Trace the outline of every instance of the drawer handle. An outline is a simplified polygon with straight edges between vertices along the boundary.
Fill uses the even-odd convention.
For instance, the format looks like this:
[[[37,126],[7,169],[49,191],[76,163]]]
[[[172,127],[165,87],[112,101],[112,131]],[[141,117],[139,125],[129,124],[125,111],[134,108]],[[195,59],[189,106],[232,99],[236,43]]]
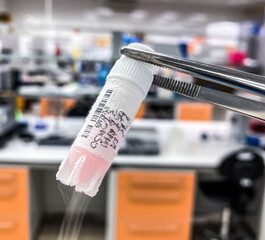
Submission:
[[[160,193],[150,193],[142,192],[144,193],[138,192],[133,192],[128,195],[130,195],[130,199],[134,201],[149,202],[157,202],[161,203],[162,202],[166,203],[175,202],[179,202],[183,197],[183,195],[178,193],[176,194],[167,194],[159,192]]]
[[[130,224],[129,227],[129,231],[136,234],[145,233],[155,233],[160,234],[158,233],[165,234],[171,234],[179,232],[180,228],[181,227],[177,224],[156,224],[148,223],[150,224]]]
[[[14,180],[16,178],[16,174],[12,172],[8,172],[4,173],[0,173],[0,183],[10,182]]]
[[[15,229],[17,225],[16,222],[12,221],[0,221],[0,230],[11,230]]]
[[[155,176],[151,177],[137,176],[132,176],[131,179],[131,184],[134,186],[143,187],[162,188],[174,188],[182,186],[183,184],[184,183],[182,178],[161,178],[157,179]]]
[[[10,198],[16,195],[16,190],[12,189],[4,189],[6,190],[0,189],[0,198]]]

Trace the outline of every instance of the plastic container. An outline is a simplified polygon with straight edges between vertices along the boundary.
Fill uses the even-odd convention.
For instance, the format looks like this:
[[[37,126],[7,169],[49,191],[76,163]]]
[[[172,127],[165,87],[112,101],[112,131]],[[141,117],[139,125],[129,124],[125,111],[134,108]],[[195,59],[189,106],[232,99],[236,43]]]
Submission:
[[[89,113],[84,124],[71,148],[69,155],[62,163],[57,174],[57,179],[66,185],[75,186],[76,191],[83,192],[90,196],[94,196],[97,192],[104,176],[111,164],[134,118],[152,83],[153,77],[156,67],[152,65],[131,59],[123,55],[115,64],[107,78],[106,83]],[[141,44],[132,44],[129,46],[152,51],[149,47]]]

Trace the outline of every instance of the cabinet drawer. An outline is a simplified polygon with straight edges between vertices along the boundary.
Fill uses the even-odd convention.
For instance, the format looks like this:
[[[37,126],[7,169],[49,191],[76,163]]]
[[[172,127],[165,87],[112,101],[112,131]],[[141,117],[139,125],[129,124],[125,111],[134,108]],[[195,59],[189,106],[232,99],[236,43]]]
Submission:
[[[14,186],[8,187],[7,186],[3,187],[0,186],[0,216],[5,214],[12,215],[24,215],[24,216],[29,213],[29,191],[28,187],[22,187],[24,186],[18,187]]]
[[[117,214],[118,218],[127,217],[171,217],[187,219],[191,218],[193,210],[195,186],[195,175],[189,172],[186,177],[184,174],[163,172],[165,173],[156,173],[148,172],[138,174],[137,172],[133,173],[127,173],[121,172],[119,176],[119,181],[126,179],[127,188],[125,184],[118,186],[117,199]],[[144,174],[148,177],[144,180],[143,174]],[[182,187],[182,184],[189,187]],[[136,181],[131,179],[139,179]],[[141,178],[137,177],[141,176]]]
[[[117,226],[116,239],[119,240],[162,240],[160,239],[167,240],[177,240],[175,239],[184,240],[189,240],[190,238],[191,222],[184,222],[172,220],[166,218],[164,219],[136,219],[124,220],[118,221]]]
[[[172,172],[168,171],[168,172],[134,171],[123,171],[118,173],[118,186],[124,188],[124,187],[129,188],[138,188],[167,189],[194,188],[194,181],[195,177],[193,172]]]
[[[193,208],[193,204],[194,192],[190,190],[174,191],[165,191],[143,190],[137,190],[129,191],[122,189],[118,193],[118,201],[117,205],[118,211],[118,217],[136,217],[140,216],[147,217],[167,217],[186,218],[190,218],[192,214]]]
[[[0,239],[7,240],[29,240],[30,238],[28,220],[25,218],[9,218],[11,217],[3,218],[1,215],[0,220]]]
[[[28,169],[7,169],[3,168],[5,169],[0,169],[0,216],[5,215],[22,215],[27,216],[29,213],[29,184]]]
[[[29,177],[28,169],[18,168],[20,169],[14,168],[0,168],[0,187],[6,185],[10,186],[11,185],[27,186],[28,185]]]

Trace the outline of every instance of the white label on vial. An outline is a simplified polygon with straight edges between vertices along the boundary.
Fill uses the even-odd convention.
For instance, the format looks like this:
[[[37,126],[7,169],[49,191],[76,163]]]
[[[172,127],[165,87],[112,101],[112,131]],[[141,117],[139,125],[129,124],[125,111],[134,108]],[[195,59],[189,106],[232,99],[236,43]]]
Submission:
[[[131,124],[131,120],[129,116],[122,110],[113,109],[115,108],[109,106],[108,103],[113,92],[113,89],[107,89],[101,99],[97,99],[97,105],[96,109],[89,114],[84,125],[79,133],[74,145],[82,147],[93,153],[99,155],[105,159],[111,161],[116,154]]]

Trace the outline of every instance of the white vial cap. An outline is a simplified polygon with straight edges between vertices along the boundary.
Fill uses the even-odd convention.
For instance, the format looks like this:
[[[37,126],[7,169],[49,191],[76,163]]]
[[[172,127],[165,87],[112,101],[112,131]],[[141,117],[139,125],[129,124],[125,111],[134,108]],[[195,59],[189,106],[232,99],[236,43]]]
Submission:
[[[120,59],[116,61],[116,62],[109,74],[107,78],[107,80],[116,79],[120,79],[125,81],[129,81],[137,86],[146,97],[153,80],[153,76],[157,69],[157,66],[147,63],[130,58],[124,55],[122,55]],[[133,43],[128,46],[136,49],[140,49],[154,52],[154,50],[148,46],[138,43]]]

